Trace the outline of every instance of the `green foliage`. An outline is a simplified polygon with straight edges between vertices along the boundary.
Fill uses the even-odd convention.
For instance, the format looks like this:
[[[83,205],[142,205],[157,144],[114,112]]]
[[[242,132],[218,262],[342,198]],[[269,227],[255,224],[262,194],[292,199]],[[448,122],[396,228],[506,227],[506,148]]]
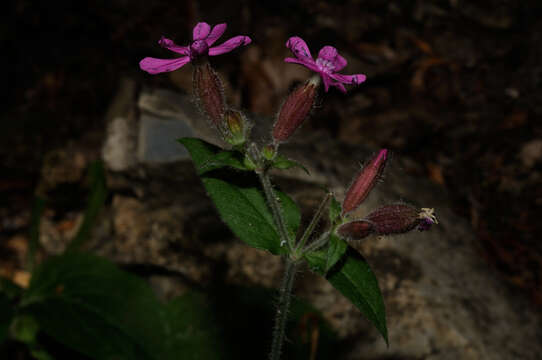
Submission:
[[[304,170],[307,175],[310,175],[309,171],[301,164],[298,162],[287,158],[279,154],[277,154],[274,159],[272,163],[272,167],[280,169],[289,169],[293,167],[298,167]]]
[[[381,292],[379,288],[377,279],[364,258],[355,250],[349,247],[341,261],[334,266],[329,273],[326,274],[326,266],[328,262],[328,254],[324,251],[318,251],[306,254],[305,257],[312,270],[325,277],[332,285],[355,305],[371,322],[378,330],[388,345],[388,338],[386,322],[385,308]]]
[[[99,161],[97,161],[91,164],[88,175],[90,186],[90,193],[82,224],[74,238],[69,245],[67,251],[72,251],[80,249],[90,238],[90,232],[94,224],[99,213],[103,207],[107,197],[107,193],[105,173],[103,163]]]
[[[248,170],[247,166],[244,163],[244,157],[239,151],[226,151],[214,145],[197,138],[183,138],[178,140],[189,152],[195,165],[198,175],[202,175],[208,172],[225,167],[241,170]]]
[[[14,310],[12,305],[6,295],[0,292],[0,346],[7,340],[9,334],[9,330],[10,324],[14,315]]]
[[[7,279],[4,278],[0,278],[0,346],[7,340],[10,334],[10,325],[15,315],[16,311],[15,307],[16,301],[20,295],[22,290],[18,286]]]
[[[346,242],[334,234],[331,234],[329,240],[329,245],[327,249],[327,256],[325,269],[325,273],[327,273],[343,256],[347,250],[348,246]]]
[[[256,248],[267,250],[274,254],[284,253],[286,248],[280,244],[280,237],[265,198],[253,174],[246,174],[242,178],[237,174],[229,172],[207,171],[200,173],[203,184],[223,220],[238,237],[247,244]],[[185,138],[179,140],[187,149],[191,155],[197,169],[201,169],[202,165],[208,163],[210,158],[214,158],[215,154],[219,152],[218,148],[199,139]],[[296,234],[300,221],[300,213],[296,203],[285,194],[279,191],[275,191],[282,209],[288,231],[292,234]]]
[[[332,223],[333,225],[340,215],[342,210],[340,202],[337,201],[334,196],[332,196],[329,208],[329,218],[331,225]]]
[[[39,330],[39,326],[35,319],[31,316],[25,314],[15,317],[11,326],[12,336],[17,340],[23,343],[28,344],[34,344]]]
[[[110,359],[114,358],[129,359],[219,359],[219,353],[214,351],[217,340],[207,329],[212,329],[212,323],[206,322],[200,303],[188,298],[180,298],[167,305],[160,303],[146,282],[119,269],[107,260],[88,254],[71,253],[61,256],[52,258],[37,268],[29,288],[23,296],[20,310],[23,314],[36,320],[41,330],[57,341],[93,359]],[[210,349],[204,358],[195,347],[185,346],[189,343],[197,344]],[[199,321],[187,320],[187,315]]]

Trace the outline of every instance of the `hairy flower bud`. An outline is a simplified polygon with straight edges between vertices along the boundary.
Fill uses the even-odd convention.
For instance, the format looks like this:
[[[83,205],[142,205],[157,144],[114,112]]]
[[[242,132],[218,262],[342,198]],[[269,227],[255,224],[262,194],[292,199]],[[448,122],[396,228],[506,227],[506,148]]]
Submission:
[[[342,206],[342,216],[354,210],[363,202],[375,185],[377,181],[381,176],[385,166],[388,156],[388,150],[382,149],[371,159],[369,163],[364,166],[348,189],[345,196]]]
[[[354,220],[356,221],[349,222],[342,225],[337,229],[337,234],[342,237],[351,240],[358,240],[364,238],[374,232],[373,225],[371,222],[364,220]]]
[[[214,126],[218,128],[223,134],[224,130],[224,115],[226,110],[223,85],[217,74],[208,62],[195,65],[193,75],[193,88],[196,99],[200,108],[212,122]]]
[[[318,83],[312,80],[310,80],[304,84],[298,87],[289,95],[283,104],[279,112],[277,121],[275,122],[272,133],[273,139],[277,142],[284,142],[297,130],[308,116],[314,105],[316,97]]]
[[[225,140],[232,145],[240,145],[246,142],[246,136],[250,127],[247,120],[240,111],[228,109],[224,116],[225,122],[227,126],[227,133],[225,137]]]
[[[416,228],[420,231],[428,230],[432,224],[437,224],[438,222],[434,214],[434,210],[429,208],[424,208],[420,209],[411,205],[403,204],[393,204],[384,206],[372,212],[364,219],[372,223],[376,234],[382,235],[405,233]]]

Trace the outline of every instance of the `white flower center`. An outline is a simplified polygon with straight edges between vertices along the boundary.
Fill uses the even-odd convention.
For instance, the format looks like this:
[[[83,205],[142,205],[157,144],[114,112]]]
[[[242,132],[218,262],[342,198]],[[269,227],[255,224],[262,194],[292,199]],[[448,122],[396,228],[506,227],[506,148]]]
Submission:
[[[335,66],[329,61],[325,59],[319,58],[316,61],[316,63],[318,67],[322,72],[329,73],[333,72],[333,71],[335,68]]]

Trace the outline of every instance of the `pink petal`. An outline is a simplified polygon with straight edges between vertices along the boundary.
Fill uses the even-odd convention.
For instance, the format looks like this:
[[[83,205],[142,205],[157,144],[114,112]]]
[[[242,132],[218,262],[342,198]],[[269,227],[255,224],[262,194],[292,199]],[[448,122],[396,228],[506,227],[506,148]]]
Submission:
[[[303,59],[297,59],[288,57],[284,59],[285,62],[290,63],[294,63],[302,65],[313,71],[318,72],[320,71],[312,59],[307,59],[309,58]]]
[[[210,25],[204,22],[200,22],[194,27],[193,32],[193,40],[202,40],[206,39],[209,34],[211,29]]]
[[[338,53],[337,49],[331,46],[325,46],[319,51],[318,58],[324,59],[333,63],[335,62],[335,58],[337,57]]]
[[[308,47],[304,40],[299,37],[292,37],[287,40],[286,47],[287,47],[293,52],[296,57],[301,59],[304,58],[308,58],[312,59],[312,56]]]
[[[188,56],[178,58],[172,59],[160,59],[148,57],[145,58],[140,61],[139,65],[141,69],[151,74],[156,74],[164,72],[168,72],[173,71],[183,66],[191,60]]]
[[[227,27],[227,23],[223,23],[221,24],[215,25],[212,29],[209,35],[207,36],[206,41],[207,45],[210,47],[216,40],[222,36],[225,31]]]
[[[347,91],[343,84],[339,83],[334,83],[333,86],[336,86],[341,92],[346,93]]]
[[[220,45],[209,49],[209,55],[214,56],[229,52],[240,46],[247,45],[251,43],[251,39],[247,36],[240,35],[232,38]]]
[[[332,73],[334,74],[330,74],[330,77],[337,81],[341,83],[348,84],[356,84],[354,85],[360,84],[366,80],[366,75],[363,74],[347,75]]]
[[[347,60],[339,54],[335,47],[329,46],[324,46],[319,53],[317,57],[329,61],[333,66],[333,71],[336,72],[342,70],[347,64]]]
[[[189,48],[184,46],[180,46],[174,43],[173,41],[162,36],[160,40],[158,41],[159,45],[167,49],[183,55],[188,55],[189,53]]]
[[[334,71],[337,72],[343,69],[347,64],[347,60],[343,57],[341,55],[337,54],[337,57],[335,58],[335,62],[333,63],[334,67]]]
[[[328,92],[329,88],[329,87],[331,84],[331,80],[328,75],[324,74],[321,74],[321,75],[325,90],[325,92]]]

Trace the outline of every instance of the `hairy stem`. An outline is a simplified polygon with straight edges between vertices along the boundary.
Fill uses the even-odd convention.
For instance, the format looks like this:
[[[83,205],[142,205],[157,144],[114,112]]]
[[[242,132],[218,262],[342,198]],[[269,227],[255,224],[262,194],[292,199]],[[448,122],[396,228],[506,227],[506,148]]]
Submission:
[[[329,193],[323,199],[314,215],[299,242],[296,247],[298,249],[302,248],[307,240],[313,232],[320,219],[323,214],[327,204],[332,195],[333,194]]]
[[[269,359],[272,360],[279,360],[281,354],[282,346],[284,342],[285,332],[288,314],[291,298],[291,294],[295,277],[297,263],[290,258],[286,258],[286,266],[281,286],[279,292],[279,300],[275,320],[275,324],[273,332],[272,344]]]
[[[323,234],[316,240],[305,247],[302,252],[304,254],[309,252],[314,251],[325,245],[328,242],[331,231],[328,231]]]
[[[276,196],[275,196],[269,176],[266,170],[258,173],[263,189],[271,210],[275,223],[277,226],[281,240],[281,246],[286,243],[292,252],[294,248],[293,240],[288,234],[286,227],[285,221]]]

